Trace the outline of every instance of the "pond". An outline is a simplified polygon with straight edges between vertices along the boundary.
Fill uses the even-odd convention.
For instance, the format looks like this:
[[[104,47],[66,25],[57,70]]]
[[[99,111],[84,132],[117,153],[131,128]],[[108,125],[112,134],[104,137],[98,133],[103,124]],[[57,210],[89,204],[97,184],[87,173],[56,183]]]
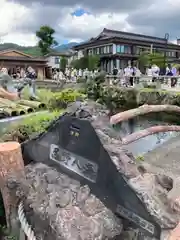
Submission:
[[[180,132],[163,132],[161,133],[153,134],[129,144],[125,146],[129,151],[133,153],[134,156],[139,156],[143,155],[148,152],[151,151],[165,142],[174,137],[175,137],[180,134]],[[117,131],[119,131],[120,137],[124,137],[130,134],[149,127],[156,125],[168,125],[168,123],[164,122],[155,121],[149,120],[146,118],[139,118],[131,120],[121,123],[121,125],[116,127]]]

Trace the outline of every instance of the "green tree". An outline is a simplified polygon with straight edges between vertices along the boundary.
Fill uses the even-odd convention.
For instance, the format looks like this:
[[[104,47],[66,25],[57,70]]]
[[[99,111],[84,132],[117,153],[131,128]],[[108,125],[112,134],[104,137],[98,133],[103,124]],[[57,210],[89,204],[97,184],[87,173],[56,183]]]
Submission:
[[[139,56],[138,61],[140,66],[144,66],[142,67],[149,65],[149,56],[147,52],[142,52]]]
[[[167,62],[167,58],[163,56],[165,55],[161,53],[152,53],[144,52],[142,53],[141,53],[138,59],[140,66],[147,66],[151,64],[151,65],[154,64],[158,65],[160,67],[164,67],[164,64],[168,63]]]
[[[93,55],[91,56],[89,56],[88,59],[88,69],[90,70],[94,70],[98,68],[99,66],[100,60],[99,56]]]
[[[60,60],[60,67],[61,71],[63,71],[64,72],[67,65],[68,61],[66,57],[62,57]]]
[[[38,31],[36,31],[36,35],[39,39],[38,45],[41,50],[42,55],[45,55],[49,53],[51,48],[52,47],[58,44],[57,43],[55,40],[53,34],[54,36],[55,30],[49,26],[45,25],[43,27],[42,25]]]
[[[159,53],[151,53],[153,54],[149,54],[149,61],[151,64],[155,64],[161,68],[163,68],[167,63],[167,58],[163,55],[165,54]]]
[[[72,61],[71,66],[77,69],[84,69],[88,68],[89,70],[93,70],[97,69],[99,65],[100,59],[99,57],[94,55],[95,56],[85,56],[79,59]]]

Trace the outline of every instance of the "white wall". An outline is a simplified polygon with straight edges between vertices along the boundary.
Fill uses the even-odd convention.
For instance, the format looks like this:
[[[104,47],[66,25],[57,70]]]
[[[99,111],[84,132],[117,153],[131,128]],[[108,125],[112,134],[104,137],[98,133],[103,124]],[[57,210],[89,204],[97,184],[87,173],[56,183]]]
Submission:
[[[83,50],[79,50],[78,53],[78,59],[82,58],[83,56],[84,58]]]
[[[113,44],[113,54],[116,54],[116,44]]]
[[[47,57],[47,61],[48,59],[47,65],[53,68],[59,68],[60,64],[60,57],[56,56],[49,56],[51,57]],[[59,63],[57,64],[55,64],[55,58],[59,57],[57,58],[59,58]]]

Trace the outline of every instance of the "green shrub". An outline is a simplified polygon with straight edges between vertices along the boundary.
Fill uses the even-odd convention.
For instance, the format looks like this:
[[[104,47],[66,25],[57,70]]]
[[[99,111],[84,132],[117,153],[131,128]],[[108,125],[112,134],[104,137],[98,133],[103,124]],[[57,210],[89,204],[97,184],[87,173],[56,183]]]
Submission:
[[[49,108],[54,110],[55,109],[59,109],[66,108],[68,104],[69,103],[73,102],[77,100],[84,100],[86,97],[86,95],[82,94],[80,91],[72,89],[66,89],[62,91],[54,93],[52,98],[50,99],[48,104]]]
[[[16,140],[20,142],[22,142],[26,140],[31,136],[44,132],[53,120],[57,119],[62,113],[63,115],[64,110],[59,110],[61,111],[56,111],[48,113],[43,113],[39,114],[23,119],[18,123],[13,124],[10,128],[8,132],[1,138],[1,141],[7,141]]]
[[[157,89],[157,84],[151,84],[145,83],[143,84],[144,88]]]
[[[37,89],[37,96],[39,97],[40,101],[45,103],[49,109],[53,110],[58,109],[66,108],[68,103],[78,100],[82,100],[86,98],[86,95],[81,92],[81,91],[68,88],[70,89],[65,89],[59,92],[52,92],[51,90],[45,89]],[[23,93],[23,98],[27,99],[29,96],[26,88]]]

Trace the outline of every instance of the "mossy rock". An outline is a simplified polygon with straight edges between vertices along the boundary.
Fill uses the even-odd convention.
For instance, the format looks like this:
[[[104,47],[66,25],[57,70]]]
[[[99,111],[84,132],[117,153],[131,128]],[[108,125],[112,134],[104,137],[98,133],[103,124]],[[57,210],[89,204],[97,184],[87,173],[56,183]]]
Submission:
[[[65,109],[69,103],[74,102],[78,100],[83,101],[86,97],[87,96],[77,90],[69,89],[62,90],[64,91],[54,93],[52,98],[50,99],[48,104],[49,108],[54,110],[55,109],[60,109],[64,108]]]
[[[154,104],[156,105],[161,104],[165,104],[176,105],[180,106],[180,93],[176,92],[161,90],[156,90],[148,89],[144,88],[146,89],[141,89],[137,94],[137,103],[138,105],[149,104]]]
[[[137,92],[135,89],[131,88],[119,88],[114,86],[108,87],[110,86],[105,86],[101,89],[100,96],[100,102],[104,104],[110,109],[116,109],[123,108],[128,109],[134,107],[136,107],[136,98]]]

